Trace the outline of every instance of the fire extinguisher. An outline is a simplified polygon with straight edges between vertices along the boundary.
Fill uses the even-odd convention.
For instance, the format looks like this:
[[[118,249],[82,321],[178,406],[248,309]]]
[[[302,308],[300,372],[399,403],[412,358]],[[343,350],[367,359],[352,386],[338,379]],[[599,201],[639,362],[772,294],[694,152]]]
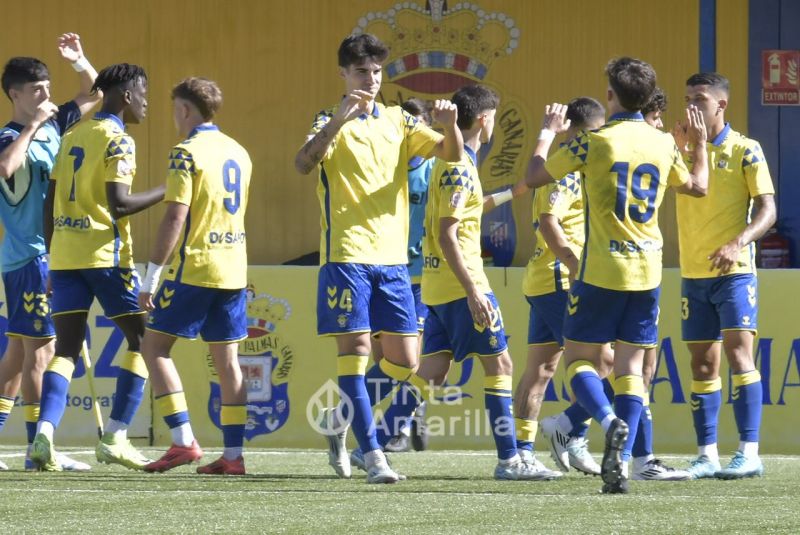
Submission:
[[[790,268],[790,244],[789,239],[779,233],[776,228],[771,228],[759,241],[757,267],[766,269],[785,268]]]

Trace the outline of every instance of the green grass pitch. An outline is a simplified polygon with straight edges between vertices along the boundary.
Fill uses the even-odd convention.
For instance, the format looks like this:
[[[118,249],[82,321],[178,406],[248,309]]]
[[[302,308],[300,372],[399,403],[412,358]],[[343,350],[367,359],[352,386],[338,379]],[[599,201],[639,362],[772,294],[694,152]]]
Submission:
[[[800,476],[800,457],[765,456],[766,477],[740,481],[632,482],[630,495],[600,495],[600,479],[569,472],[563,480],[548,482],[498,482],[491,478],[495,463],[492,451],[462,451],[391,454],[393,466],[410,479],[394,485],[366,485],[362,472],[356,471],[352,480],[336,480],[322,450],[251,450],[246,453],[248,477],[198,476],[190,465],[164,474],[145,474],[114,466],[94,466],[90,473],[38,473],[21,471],[23,459],[17,447],[2,446],[0,457],[12,470],[0,473],[0,533],[324,533],[480,533],[644,533],[648,534],[717,533],[800,533],[800,501],[797,486]],[[93,463],[93,454],[88,450],[65,450],[77,459]],[[684,466],[689,456],[664,456],[671,464]],[[205,460],[215,459],[219,452],[207,451]],[[156,457],[161,451],[146,449],[145,453]],[[552,467],[545,453],[538,456]]]

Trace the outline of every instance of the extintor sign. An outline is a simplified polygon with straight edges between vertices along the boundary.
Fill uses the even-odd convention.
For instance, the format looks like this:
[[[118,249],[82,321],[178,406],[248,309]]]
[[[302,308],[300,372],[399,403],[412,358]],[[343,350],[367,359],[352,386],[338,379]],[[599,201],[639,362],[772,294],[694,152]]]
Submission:
[[[800,105],[800,63],[800,50],[762,50],[762,105]]]

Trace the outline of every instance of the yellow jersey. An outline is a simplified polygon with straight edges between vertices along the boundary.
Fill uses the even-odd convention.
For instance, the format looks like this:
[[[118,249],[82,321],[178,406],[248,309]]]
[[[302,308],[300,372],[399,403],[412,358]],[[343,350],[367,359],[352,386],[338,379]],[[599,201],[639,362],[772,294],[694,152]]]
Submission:
[[[733,239],[750,223],[753,197],[775,192],[766,160],[758,142],[732,130],[727,123],[723,130],[707,145],[709,172],[709,184],[707,196],[699,198],[678,194],[676,204],[678,225],[681,274],[686,278],[707,278],[720,276],[719,271],[710,271],[711,264],[709,258],[715,250]],[[750,243],[741,250],[730,274],[745,273],[755,273],[755,243]]]
[[[439,227],[440,219],[445,217],[458,219],[458,246],[471,279],[482,292],[486,293],[491,291],[483,266],[480,241],[481,223],[483,208],[483,193],[476,166],[477,158],[473,150],[465,146],[462,160],[458,162],[447,162],[436,158],[430,176],[423,242],[423,269],[421,283],[422,301],[428,305],[438,305],[466,297],[466,293],[447,262],[439,244],[440,231]]]
[[[663,240],[658,225],[657,212],[667,186],[684,185],[690,178],[688,170],[673,139],[647,124],[639,112],[614,114],[606,125],[594,131],[583,132],[553,154],[544,165],[552,177],[561,177],[571,172],[581,171],[583,197],[586,222],[586,238],[577,279],[592,285],[618,291],[640,291],[657,288],[661,282]]]
[[[190,285],[224,289],[241,289],[247,286],[247,261],[245,219],[252,165],[247,151],[233,139],[219,131],[216,125],[201,125],[194,129],[187,139],[175,146],[170,152],[166,183],[165,201],[180,203],[190,207],[179,249],[176,253],[166,278]]]
[[[576,257],[580,258],[584,240],[584,217],[580,173],[570,173],[558,182],[535,190],[533,205],[533,221],[536,238],[536,248],[526,267],[523,283],[523,293],[527,296],[538,296],[560,291],[569,291],[569,270],[548,246],[540,230],[539,219],[542,214],[550,214],[556,217],[559,221],[569,245]]]
[[[114,220],[109,210],[106,192],[106,182],[117,182],[127,185],[130,190],[136,170],[135,142],[124,130],[124,124],[115,114],[97,113],[91,120],[80,123],[67,133],[62,142],[51,177],[56,182],[54,202],[53,233],[50,249],[50,268],[54,270],[118,267],[133,268],[132,243],[129,218]]]
[[[442,136],[426,126],[397,106],[387,107],[375,102],[372,112],[349,121],[339,130],[320,164],[320,174],[317,192],[321,208],[321,228],[320,263],[333,262],[391,265],[407,264],[407,244],[409,229],[409,212],[407,162],[416,155],[428,159]],[[315,135],[337,113],[338,105],[316,115],[310,134]]]

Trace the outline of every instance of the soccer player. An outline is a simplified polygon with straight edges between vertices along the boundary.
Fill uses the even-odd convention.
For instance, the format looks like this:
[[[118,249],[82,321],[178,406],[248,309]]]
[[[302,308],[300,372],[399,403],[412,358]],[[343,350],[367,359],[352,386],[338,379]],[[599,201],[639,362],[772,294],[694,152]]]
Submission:
[[[536,248],[527,265],[523,282],[523,291],[530,306],[528,337],[528,356],[525,370],[517,386],[514,399],[514,412],[518,451],[524,460],[535,463],[534,450],[539,414],[547,385],[555,372],[562,353],[563,343],[562,329],[567,306],[567,293],[578,269],[578,260],[584,241],[584,217],[581,193],[581,177],[579,173],[570,173],[559,180],[535,192],[533,207],[533,222],[536,234]],[[589,454],[586,438],[588,427],[584,422],[591,417],[579,404],[573,403],[565,412],[541,422],[543,434],[551,444],[552,456],[559,469],[567,471],[572,467],[584,473],[595,475],[600,474],[600,467]],[[579,97],[567,104],[566,116],[570,126],[564,133],[564,139],[571,140],[582,131],[599,128],[605,121],[605,110],[600,103],[590,97]],[[606,346],[604,378],[610,369],[611,348]],[[514,189],[518,195],[528,191],[524,178]],[[564,424],[557,424],[560,417]]]
[[[0,216],[4,229],[4,236],[0,251],[0,261],[9,313],[7,333],[8,345],[4,356],[0,362],[0,431],[8,417],[21,384],[28,448],[24,468],[32,469],[33,465],[29,457],[39,415],[43,374],[54,353],[54,332],[46,286],[48,269],[43,226],[43,210],[49,179],[63,134],[99,101],[100,97],[90,92],[97,73],[84,55],[79,35],[67,32],[58,38],[58,48],[61,55],[78,73],[80,88],[73,100],[59,107],[50,100],[50,76],[47,66],[37,59],[28,57],[12,57],[5,66],[2,76],[2,86],[13,107],[11,120],[0,131]],[[55,463],[65,470],[89,470],[90,466],[56,452]],[[0,461],[0,469],[8,468]]]
[[[511,396],[512,361],[507,348],[502,316],[483,269],[480,241],[481,214],[485,210],[509,200],[512,194],[510,189],[484,199],[477,169],[477,154],[481,146],[491,140],[499,97],[484,85],[465,86],[455,93],[452,100],[458,106],[458,124],[464,140],[464,156],[458,161],[436,160],[431,175],[423,245],[424,262],[422,280],[422,296],[429,309],[423,333],[423,348],[420,366],[394,398],[379,429],[379,435],[410,414],[421,401],[430,399],[435,386],[443,385],[453,361],[460,362],[469,357],[478,357],[484,369],[484,397],[498,456],[494,477],[503,480],[555,479],[563,474],[548,470],[543,465],[524,461],[517,452]],[[379,437],[379,443],[384,443],[385,437]]]
[[[462,138],[456,124],[456,108],[448,101],[438,100],[434,103],[432,116],[443,125],[444,137],[423,125],[399,107],[386,107],[374,101],[382,80],[382,64],[388,56],[388,48],[372,34],[360,34],[347,37],[339,46],[338,61],[346,95],[339,104],[318,114],[306,142],[296,155],[295,168],[304,175],[319,167],[318,197],[321,207],[321,261],[317,301],[318,333],[335,337],[338,352],[337,371],[341,394],[349,400],[337,409],[323,411],[321,423],[329,443],[329,461],[340,477],[351,477],[351,466],[344,444],[347,426],[350,422],[366,462],[368,483],[395,483],[400,478],[389,466],[376,440],[372,406],[392,390],[392,380],[405,382],[417,364],[417,322],[414,316],[414,302],[407,269],[408,207],[407,162],[416,155],[425,158],[435,156],[457,161],[462,155]],[[366,374],[371,347],[370,332],[380,334],[385,357]],[[367,389],[365,376],[381,388]]]
[[[653,446],[653,425],[649,402],[650,385],[655,372],[657,360],[657,352],[656,347],[646,349],[643,362],[643,373],[642,377],[644,388],[643,405],[635,440],[632,449],[633,466],[632,475],[632,480],[679,481],[690,479],[692,475],[687,471],[674,468],[655,457]],[[659,129],[663,128],[662,114],[667,110],[667,98],[660,86],[656,88],[650,100],[641,111],[645,121],[650,125]]]
[[[729,81],[719,73],[697,73],[687,80],[686,103],[699,109],[706,120],[710,175],[708,196],[702,199],[678,198],[677,209],[682,287],[682,333],[691,354],[693,380],[691,390],[692,411],[698,446],[698,455],[689,469],[695,478],[713,477],[731,479],[762,475],[764,470],[758,452],[762,399],[761,377],[754,364],[753,347],[757,326],[757,284],[755,262],[755,243],[776,221],[774,190],[767,164],[759,143],[733,130],[725,120],[725,113],[729,100]],[[721,399],[720,360],[723,346],[732,373],[734,414],[740,437],[739,447],[727,467],[721,469],[717,444],[717,430]],[[681,129],[675,129],[677,139],[685,137]]]
[[[45,209],[45,237],[51,255],[52,313],[56,334],[55,355],[44,374],[41,407],[31,458],[40,470],[54,470],[53,435],[64,413],[69,384],[84,341],[88,311],[96,296],[105,313],[123,331],[128,343],[128,351],[121,362],[110,418],[96,450],[97,461],[120,464],[132,469],[140,469],[149,461],[128,441],[127,430],[142,399],[147,372],[139,347],[144,331],[144,315],[137,303],[139,278],[134,268],[129,216],[160,202],[164,194],[164,186],[136,194],[130,192],[136,169],[134,140],[125,132],[125,124],[140,124],[146,113],[147,76],[141,67],[125,63],[108,66],[99,73],[92,87],[92,93],[103,92],[102,110],[90,120],[77,125],[64,137],[51,178]]]
[[[428,314],[427,309],[421,298],[421,280],[423,259],[422,250],[425,211],[428,199],[428,188],[433,159],[426,159],[416,156],[408,162],[409,198],[409,222],[408,254],[409,260],[408,267],[416,314],[418,330],[418,344],[420,343],[425,320]],[[422,403],[416,410],[413,418],[402,426],[397,434],[385,446],[385,451],[392,452],[407,451],[411,445],[415,451],[427,450],[427,432],[424,420],[426,404]],[[427,126],[432,124],[428,103],[416,98],[411,98],[400,104],[404,110]],[[373,357],[380,347],[380,344],[374,344],[373,349]],[[368,384],[368,388],[375,387]]]
[[[199,333],[208,344],[221,387],[221,422],[224,445],[223,456],[196,471],[202,474],[244,475],[245,467],[242,454],[247,411],[247,394],[238,360],[238,342],[247,337],[246,306],[247,268],[245,217],[252,166],[248,152],[233,139],[222,133],[212,121],[222,104],[222,92],[214,81],[196,77],[183,80],[172,91],[174,121],[179,135],[185,139],[170,151],[166,194],[167,210],[160,226],[139,296],[139,304],[151,313],[142,346],[144,359],[150,372],[155,403],[171,431],[173,444],[164,455],[144,468],[147,472],[161,472],[199,460],[203,453],[193,435],[181,380],[169,353],[178,337],[194,339]],[[182,235],[182,241],[161,287],[155,292],[162,269]]]
[[[702,119],[694,108],[689,111],[691,123],[688,131],[694,144],[695,174],[690,174],[674,141],[645,123],[640,111],[649,102],[656,85],[656,73],[648,63],[623,56],[607,64],[609,122],[597,131],[584,132],[546,159],[550,142],[563,125],[564,105],[553,105],[525,177],[531,187],[544,185],[571,172],[582,171],[586,219],[586,241],[576,279],[569,292],[564,327],[565,348],[564,353],[568,378],[578,401],[603,427],[607,437],[600,471],[606,494],[627,492],[627,465],[642,406],[642,365],[645,349],[656,345],[662,243],[657,221],[657,211],[667,185],[687,194],[704,195],[707,187],[707,174]],[[614,341],[615,409],[610,406],[597,372],[602,345]]]

